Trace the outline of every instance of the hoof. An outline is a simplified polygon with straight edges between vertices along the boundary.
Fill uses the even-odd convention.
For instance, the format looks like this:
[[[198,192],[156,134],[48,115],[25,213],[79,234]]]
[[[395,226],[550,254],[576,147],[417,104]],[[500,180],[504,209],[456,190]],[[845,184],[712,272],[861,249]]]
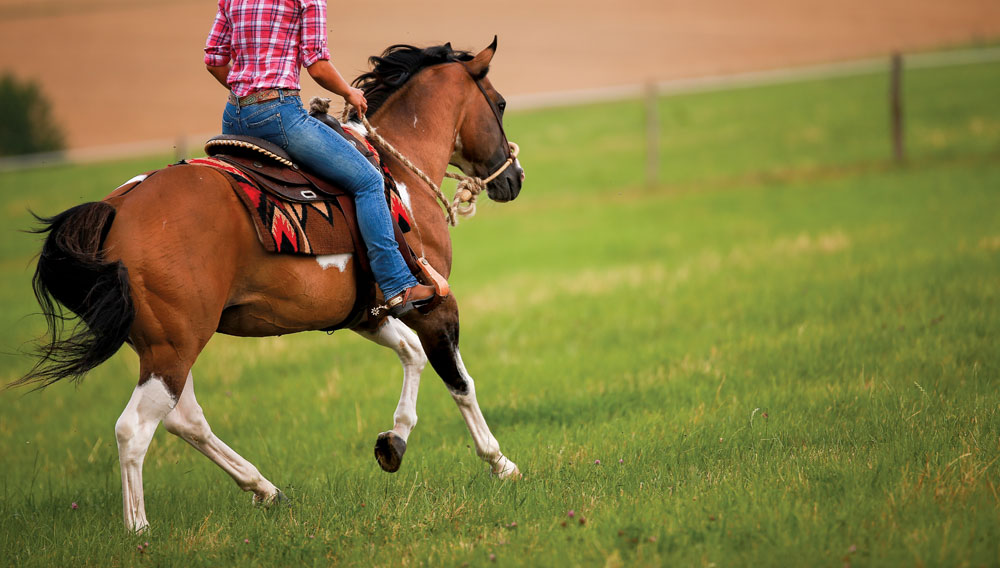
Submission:
[[[267,507],[284,503],[288,501],[288,499],[281,490],[276,490],[276,493],[272,495],[262,497],[256,494],[253,494],[252,501],[254,505],[257,505]]]
[[[515,463],[504,457],[492,467],[492,473],[502,480],[520,480],[522,475]]]
[[[406,442],[392,431],[379,433],[374,449],[375,457],[382,469],[387,472],[396,472],[400,468],[403,456],[406,450]]]

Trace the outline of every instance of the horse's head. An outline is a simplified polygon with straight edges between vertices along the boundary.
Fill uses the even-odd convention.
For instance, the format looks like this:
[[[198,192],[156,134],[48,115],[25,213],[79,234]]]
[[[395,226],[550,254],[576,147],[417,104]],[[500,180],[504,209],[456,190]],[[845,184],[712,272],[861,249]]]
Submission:
[[[507,140],[502,123],[506,102],[487,77],[490,63],[496,51],[497,41],[495,36],[492,44],[470,59],[460,63],[468,73],[468,84],[464,118],[458,128],[454,151],[449,162],[469,175],[487,179],[500,171],[487,185],[487,192],[490,198],[499,202],[511,201],[519,194],[525,175]]]
[[[487,77],[490,63],[495,53],[497,42],[495,37],[493,43],[478,54],[453,49],[450,44],[422,48],[401,44],[390,46],[379,56],[371,57],[372,70],[358,77],[353,84],[363,89],[368,102],[368,116],[373,117],[380,114],[383,107],[392,107],[388,117],[381,115],[383,123],[402,133],[413,131],[424,136],[437,127],[447,139],[455,133],[454,145],[448,161],[466,174],[487,180],[487,193],[491,199],[503,202],[513,200],[519,193],[524,176],[523,170],[512,154],[501,122],[506,103]],[[444,105],[455,113],[436,111],[419,115],[420,129],[415,105],[428,102],[438,107]],[[453,124],[441,119],[446,116],[455,118],[459,121]],[[356,119],[356,112],[351,112],[351,119]]]

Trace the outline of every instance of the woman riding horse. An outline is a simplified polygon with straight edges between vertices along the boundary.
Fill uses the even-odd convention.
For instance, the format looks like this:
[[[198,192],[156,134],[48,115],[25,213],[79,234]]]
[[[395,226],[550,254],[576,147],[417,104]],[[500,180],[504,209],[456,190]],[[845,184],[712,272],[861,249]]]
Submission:
[[[143,487],[143,462],[159,423],[216,463],[259,503],[279,499],[281,491],[254,466],[214,434],[195,395],[194,363],[215,333],[254,337],[327,329],[351,315],[359,298],[357,257],[350,256],[334,268],[317,256],[269,253],[260,243],[252,221],[226,173],[206,165],[181,164],[138,176],[100,201],[82,204],[42,221],[46,236],[33,281],[36,296],[49,323],[50,335],[33,370],[13,384],[37,383],[44,386],[65,378],[79,378],[115,354],[127,342],[139,357],[138,382],[115,427],[120,462],[125,526],[136,531],[147,527]],[[382,157],[398,183],[416,229],[405,235],[411,247],[421,251],[423,260],[446,278],[452,270],[452,247],[447,218],[427,183],[440,184],[450,163],[477,179],[493,201],[508,202],[519,196],[524,177],[513,144],[508,144],[501,124],[505,101],[486,76],[497,47],[495,41],[475,55],[445,45],[423,48],[396,44],[370,60],[374,68],[354,82],[364,91],[373,127],[399,152]],[[395,351],[403,367],[402,389],[391,429],[378,435],[374,454],[384,471],[399,470],[408,437],[417,423],[416,404],[421,372],[429,362],[446,385],[473,438],[476,452],[499,478],[519,478],[518,466],[503,454],[480,409],[475,384],[460,355],[458,302],[452,293],[426,315],[412,312],[351,328],[355,332]],[[63,334],[64,307],[80,317],[79,325]],[[268,106],[233,106],[241,115]],[[268,114],[272,123],[283,123],[283,113]]]
[[[398,249],[383,191],[382,174],[347,141],[305,111],[298,95],[300,64],[318,84],[343,98],[362,113],[368,109],[363,90],[350,86],[331,63],[327,44],[326,0],[254,0],[248,1],[220,0],[218,12],[206,44],[204,61],[208,70],[231,93],[223,115],[223,134],[246,135],[262,138],[283,148],[299,164],[346,189],[354,196],[359,227],[368,252],[372,271],[392,315],[398,316],[433,300],[436,288],[418,283],[408,269]]]

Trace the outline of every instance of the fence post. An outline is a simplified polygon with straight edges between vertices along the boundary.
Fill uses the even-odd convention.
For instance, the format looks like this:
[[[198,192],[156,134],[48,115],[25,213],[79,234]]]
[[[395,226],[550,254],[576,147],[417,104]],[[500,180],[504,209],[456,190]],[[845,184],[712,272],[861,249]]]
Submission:
[[[903,61],[900,53],[894,52],[891,57],[890,107],[892,141],[893,145],[893,156],[896,163],[902,163],[905,159],[904,137],[903,132],[902,89],[902,83]]]
[[[650,187],[659,184],[659,160],[660,152],[659,148],[660,128],[660,123],[658,109],[658,89],[655,81],[648,81],[646,89],[646,162],[646,184]]]

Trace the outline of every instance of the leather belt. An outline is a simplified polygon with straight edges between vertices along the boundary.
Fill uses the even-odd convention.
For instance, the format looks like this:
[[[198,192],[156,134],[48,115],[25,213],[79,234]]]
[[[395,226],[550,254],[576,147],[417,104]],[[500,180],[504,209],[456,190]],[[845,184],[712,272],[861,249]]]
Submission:
[[[256,104],[280,98],[282,95],[287,96],[298,96],[300,91],[285,89],[274,88],[258,91],[241,97],[237,97],[231,91],[228,99],[230,103],[240,107]]]

